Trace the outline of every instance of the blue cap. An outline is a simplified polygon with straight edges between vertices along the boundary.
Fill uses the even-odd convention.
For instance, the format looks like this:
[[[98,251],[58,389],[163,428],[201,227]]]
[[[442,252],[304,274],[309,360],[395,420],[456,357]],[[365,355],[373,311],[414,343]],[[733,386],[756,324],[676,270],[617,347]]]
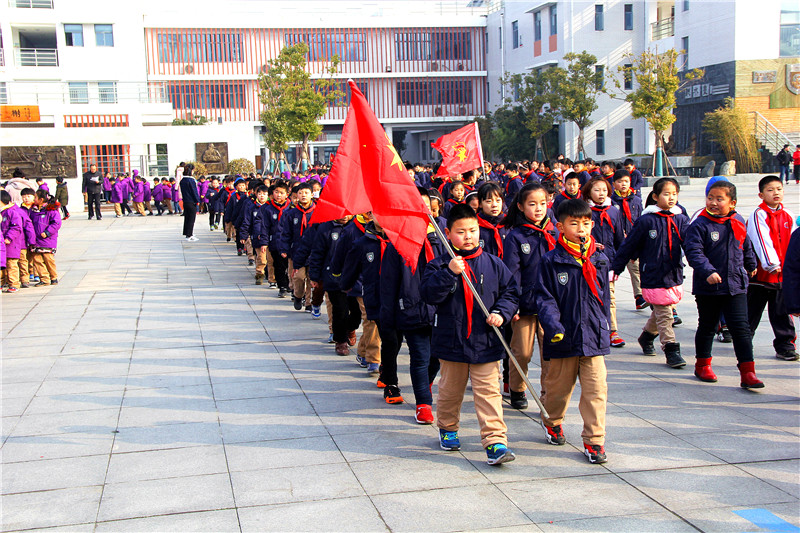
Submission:
[[[706,196],[707,196],[714,183],[718,182],[719,181],[723,181],[727,182],[729,181],[726,177],[722,176],[714,176],[709,179],[705,191]]]

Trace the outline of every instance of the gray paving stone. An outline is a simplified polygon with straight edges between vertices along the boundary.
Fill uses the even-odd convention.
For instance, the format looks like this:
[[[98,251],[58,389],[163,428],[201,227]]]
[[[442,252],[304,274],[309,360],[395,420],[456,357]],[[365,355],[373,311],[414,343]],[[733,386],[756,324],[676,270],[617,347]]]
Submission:
[[[796,498],[800,499],[800,485],[797,480],[800,480],[800,460],[780,460],[776,461],[767,461],[755,463],[750,463],[738,464],[737,466],[746,472],[788,493]]]
[[[660,512],[621,516],[593,518],[548,522],[536,524],[544,531],[576,531],[599,532],[628,532],[632,533],[647,532],[694,532],[698,530],[685,520],[667,511]]]
[[[5,442],[0,452],[3,464],[24,461],[32,461],[42,459],[51,459],[97,455],[108,455],[111,451],[114,435],[111,431],[95,433],[80,433],[27,436],[19,437],[11,436]]]
[[[3,511],[2,524],[3,530],[8,530],[91,523],[95,520],[102,490],[102,486],[95,486],[36,492],[30,492],[0,496]]]
[[[190,533],[197,532],[240,532],[236,509],[222,510],[185,513],[103,522],[98,523],[95,531],[99,533],[107,533],[128,532],[132,533],[145,532],[161,533],[165,531]]]
[[[52,435],[75,433],[109,433],[115,429],[120,407],[79,411],[75,411],[60,413],[30,414],[23,417],[15,427],[12,436],[21,436]]]
[[[114,444],[114,452],[119,453],[180,448],[204,445],[222,444],[222,438],[220,434],[220,428],[218,422],[197,422],[193,423],[161,424],[147,426],[141,426],[137,427],[120,425]]]
[[[226,444],[226,452],[230,472],[260,470],[308,465],[319,465],[345,462],[344,458],[330,437],[323,436],[298,439],[290,439],[261,442]]]
[[[284,415],[239,415],[234,418],[221,420],[219,429],[226,444],[281,440],[311,437],[327,437],[329,433],[316,416],[293,416],[290,421]]]
[[[385,523],[367,497],[348,498],[288,504],[239,508],[239,515],[242,532],[269,531],[324,532],[329,531],[333,528],[340,531],[365,532],[388,531]]]
[[[108,464],[108,455],[96,455],[92,456],[5,463],[2,468],[2,493],[7,494],[102,485],[104,481],[105,471]]]
[[[105,486],[97,518],[99,522],[126,518],[137,518],[170,513],[225,509],[234,507],[229,476],[225,474],[216,474],[111,484]]]
[[[698,529],[710,533],[725,533],[733,531],[770,531],[773,529],[763,529],[735,513],[734,511],[749,509],[753,508],[764,509],[781,519],[796,527],[800,525],[800,516],[798,516],[798,502],[793,502],[784,504],[774,504],[751,506],[725,506],[703,509],[688,509],[675,512]]]
[[[219,445],[210,445],[149,451],[122,453],[112,453],[106,477],[106,484],[119,483],[222,473],[227,473],[228,469],[223,446]]]

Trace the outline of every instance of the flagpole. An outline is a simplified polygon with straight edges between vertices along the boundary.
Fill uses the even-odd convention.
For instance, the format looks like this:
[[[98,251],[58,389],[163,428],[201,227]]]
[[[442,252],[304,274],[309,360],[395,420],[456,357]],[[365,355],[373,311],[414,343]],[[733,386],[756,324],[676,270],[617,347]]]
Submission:
[[[541,402],[538,394],[526,375],[522,370],[505,339],[502,333],[497,326],[492,326],[507,354],[530,391],[542,414],[545,418],[549,418],[549,414]],[[436,222],[431,213],[427,213],[428,217],[438,237],[445,246],[450,256],[454,259],[457,257],[441,229]],[[488,319],[490,313],[468,276],[466,271],[462,271],[462,278],[470,289],[483,312]]]

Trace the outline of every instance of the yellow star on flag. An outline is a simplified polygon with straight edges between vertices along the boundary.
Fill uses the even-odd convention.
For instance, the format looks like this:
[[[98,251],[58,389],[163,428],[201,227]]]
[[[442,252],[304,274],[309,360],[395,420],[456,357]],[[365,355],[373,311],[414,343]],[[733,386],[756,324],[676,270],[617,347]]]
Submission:
[[[394,147],[390,142],[387,146],[393,154],[393,158],[391,162],[390,166],[397,164],[400,170],[403,171],[405,170],[405,166],[401,158]],[[388,142],[389,138],[387,133],[386,137]]]

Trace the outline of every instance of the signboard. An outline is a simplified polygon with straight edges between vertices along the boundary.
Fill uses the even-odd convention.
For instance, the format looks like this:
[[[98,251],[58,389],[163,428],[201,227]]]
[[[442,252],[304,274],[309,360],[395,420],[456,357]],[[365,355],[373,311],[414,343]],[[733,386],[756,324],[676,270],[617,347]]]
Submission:
[[[0,108],[0,122],[40,122],[40,117],[39,106],[22,106],[2,105]]]
[[[771,71],[752,71],[752,83],[756,84],[759,83],[775,83],[777,80],[777,73],[776,69]]]

